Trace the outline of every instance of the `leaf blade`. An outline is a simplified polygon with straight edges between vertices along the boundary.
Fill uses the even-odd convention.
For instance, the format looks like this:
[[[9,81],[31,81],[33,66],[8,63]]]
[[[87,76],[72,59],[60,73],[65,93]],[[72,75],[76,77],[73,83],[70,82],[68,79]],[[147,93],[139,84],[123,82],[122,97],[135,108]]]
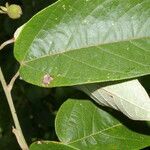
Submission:
[[[115,84],[109,85],[102,87],[103,86],[98,84],[88,85],[83,85],[79,87],[82,90],[90,96],[98,103],[102,105],[107,106],[120,111],[124,114],[130,118],[134,120],[141,120],[150,121],[150,99],[144,88],[142,86],[138,80],[130,80],[132,81],[128,81]]]
[[[138,123],[139,122],[135,122],[128,120],[124,119],[128,122],[128,126],[126,126],[120,121],[115,118],[105,111],[104,111],[96,106],[91,102],[86,100],[80,100],[70,99],[64,103],[61,107],[57,115],[56,120],[56,132],[61,142],[83,150],[94,149],[98,150],[100,148],[108,150],[114,149],[139,149],[145,146],[149,145],[149,136],[144,134],[140,131],[142,129]],[[138,124],[139,129],[138,131],[140,132],[135,132],[127,128],[132,125],[135,125]],[[150,130],[148,126],[147,131]]]
[[[50,142],[46,141],[48,142],[43,141],[42,142],[36,143],[32,143],[30,147],[30,150],[77,150],[77,149],[67,145],[57,142]]]
[[[23,79],[29,82],[40,86],[44,86],[42,83],[42,79],[45,74],[49,74],[55,79],[47,86],[64,86],[98,82],[111,81],[131,78],[149,74],[150,66],[149,48],[150,42],[150,32],[149,28],[150,24],[148,4],[149,4],[149,0],[139,1],[120,1],[108,0],[109,1],[100,0],[90,1],[80,0],[75,1],[71,0],[60,0],[55,4],[45,9],[36,15],[27,23],[15,44],[15,55],[21,66],[20,73]],[[36,79],[34,76],[35,71],[37,75]],[[28,75],[30,72],[30,79]],[[23,46],[23,52],[21,50]],[[58,11],[60,12],[58,16]]]

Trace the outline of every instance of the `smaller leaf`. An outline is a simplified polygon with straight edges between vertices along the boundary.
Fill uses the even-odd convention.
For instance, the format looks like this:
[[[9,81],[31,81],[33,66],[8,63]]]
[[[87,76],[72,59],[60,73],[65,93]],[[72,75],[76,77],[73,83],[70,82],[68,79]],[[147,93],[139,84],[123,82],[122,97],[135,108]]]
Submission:
[[[30,146],[30,150],[75,150],[75,149],[68,145],[62,144],[58,142],[36,142],[38,143],[34,143]]]
[[[72,146],[74,149],[79,150],[98,150],[102,149],[107,150],[127,150],[140,149],[146,146],[149,146],[150,140],[149,132],[148,132],[150,129],[146,122],[136,122],[126,118],[126,117],[121,116],[120,113],[112,111],[111,113],[115,116],[117,116],[118,120],[107,112],[101,109],[97,106],[93,104],[90,100],[85,100],[69,99],[62,105],[57,114],[55,126],[57,135],[59,139],[63,144]],[[132,131],[131,128],[133,125],[134,129]],[[124,120],[123,124],[120,120]],[[144,134],[144,131],[146,131],[146,134]],[[139,132],[135,132],[135,130],[137,131]],[[127,126],[124,125],[126,124]]]
[[[108,106],[115,109],[120,111],[124,114],[130,118],[134,120],[143,120],[150,121],[150,99],[148,95],[145,90],[139,82],[138,80],[131,80],[133,81],[129,81],[112,85],[107,86],[103,87],[102,86],[101,84],[94,84],[84,85],[80,86],[80,89],[84,91],[86,93],[93,99],[98,103],[105,106]]]

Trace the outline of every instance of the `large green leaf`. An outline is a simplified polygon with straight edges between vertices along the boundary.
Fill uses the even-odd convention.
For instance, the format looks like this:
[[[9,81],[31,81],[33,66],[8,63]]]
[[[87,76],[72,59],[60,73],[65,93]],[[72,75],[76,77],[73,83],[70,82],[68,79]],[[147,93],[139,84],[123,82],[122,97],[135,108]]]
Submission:
[[[150,0],[60,0],[53,5],[46,8],[34,16],[26,25],[15,43],[15,57],[20,63],[20,74],[22,78],[28,82],[41,86],[62,86],[107,81],[126,79],[144,75],[150,73],[150,16],[149,18],[150,10]],[[44,81],[46,77],[46,82]]]

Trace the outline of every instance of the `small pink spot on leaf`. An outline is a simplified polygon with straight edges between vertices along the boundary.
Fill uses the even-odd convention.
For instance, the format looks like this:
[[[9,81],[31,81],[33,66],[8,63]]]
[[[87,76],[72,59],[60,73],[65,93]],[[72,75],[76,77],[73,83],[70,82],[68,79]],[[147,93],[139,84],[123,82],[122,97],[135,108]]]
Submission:
[[[43,80],[43,84],[45,85],[49,85],[53,79],[49,74],[45,74],[47,75],[44,75]]]

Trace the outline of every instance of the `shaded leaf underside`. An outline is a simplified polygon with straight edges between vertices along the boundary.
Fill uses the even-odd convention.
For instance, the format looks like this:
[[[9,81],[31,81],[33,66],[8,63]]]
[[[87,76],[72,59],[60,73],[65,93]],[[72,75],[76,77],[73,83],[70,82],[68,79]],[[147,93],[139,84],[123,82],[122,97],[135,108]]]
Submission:
[[[100,84],[96,84],[82,85],[77,87],[86,93],[94,100],[101,105],[110,107],[112,108],[120,111],[131,119],[136,120],[141,120],[150,121],[150,99],[144,88],[142,86],[138,80],[133,80],[129,81],[118,83],[111,85],[104,86],[104,87]]]

